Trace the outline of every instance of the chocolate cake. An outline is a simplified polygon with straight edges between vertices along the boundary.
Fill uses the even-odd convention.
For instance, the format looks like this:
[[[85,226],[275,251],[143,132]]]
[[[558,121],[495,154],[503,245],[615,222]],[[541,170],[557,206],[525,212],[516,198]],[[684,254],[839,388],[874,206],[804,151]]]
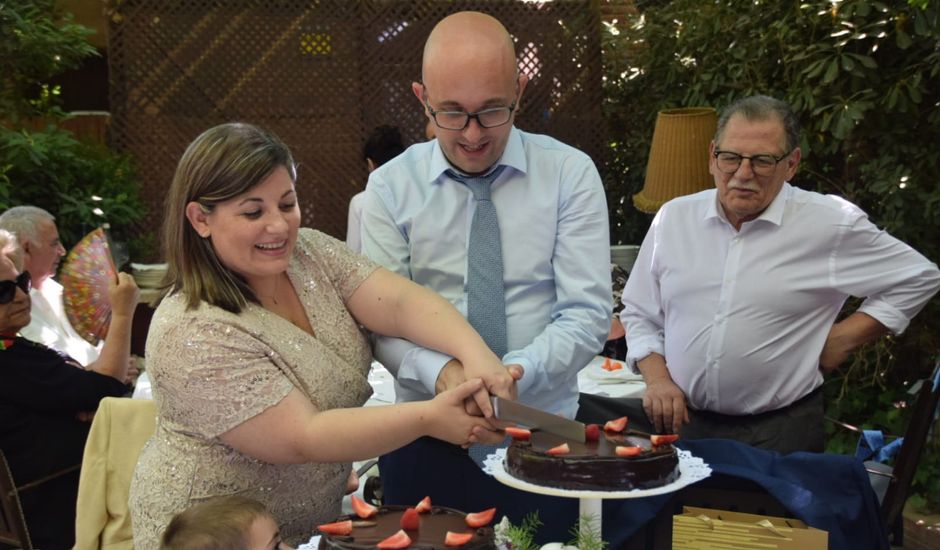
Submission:
[[[496,550],[493,527],[488,526],[474,529],[468,526],[465,519],[467,515],[451,508],[432,506],[428,513],[419,514],[420,529],[405,531],[412,540],[409,548],[427,549]],[[352,534],[347,535],[322,535],[319,546],[320,550],[352,550],[373,549],[381,541],[397,533],[401,528],[400,521],[407,506],[385,505],[380,507],[377,515],[367,519],[361,519],[354,514],[341,516],[336,521],[353,520]],[[459,533],[473,533],[473,537],[465,544],[458,547],[445,547],[445,538],[448,531]]]
[[[528,441],[513,440],[507,451],[505,465],[507,472],[517,478],[539,485],[565,489],[614,491],[655,488],[671,483],[679,477],[677,451],[671,444],[653,446],[648,435],[637,432],[614,433],[600,432],[599,440],[580,443],[549,433],[533,430]],[[616,446],[641,447],[638,455],[629,457],[617,456]],[[567,454],[555,455],[546,452],[566,442],[570,450]]]

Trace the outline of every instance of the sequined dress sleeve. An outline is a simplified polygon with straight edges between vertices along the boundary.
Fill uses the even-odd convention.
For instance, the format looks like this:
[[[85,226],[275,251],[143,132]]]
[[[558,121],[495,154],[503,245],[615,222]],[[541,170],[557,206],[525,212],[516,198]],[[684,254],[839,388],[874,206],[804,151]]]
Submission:
[[[220,442],[220,435],[274,405],[296,387],[320,409],[361,406],[372,392],[367,379],[371,356],[367,341],[344,303],[377,267],[370,261],[349,251],[344,244],[317,231],[302,229],[288,273],[317,336],[311,336],[284,319],[253,303],[237,315],[206,304],[188,311],[181,295],[166,297],[154,315],[147,341],[147,361],[158,411],[157,429],[142,451],[132,483],[130,502],[136,549],[158,548],[160,533],[174,514],[194,503],[219,495],[240,494],[262,501],[274,515],[287,542],[295,544],[308,539],[315,526],[338,515],[349,463],[316,463],[286,466],[266,463],[240,453]]]

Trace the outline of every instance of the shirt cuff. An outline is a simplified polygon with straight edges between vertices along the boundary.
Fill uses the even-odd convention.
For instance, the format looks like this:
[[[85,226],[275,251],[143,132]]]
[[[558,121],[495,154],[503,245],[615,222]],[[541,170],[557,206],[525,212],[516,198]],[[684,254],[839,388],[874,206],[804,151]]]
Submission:
[[[857,311],[868,315],[875,319],[886,327],[895,335],[900,335],[909,326],[910,320],[900,310],[881,300],[870,298],[863,302]]]
[[[435,394],[436,381],[443,367],[453,358],[448,355],[429,349],[416,347],[407,352],[399,369],[397,377],[400,382],[405,383],[410,380],[419,382],[431,395]]]
[[[653,353],[658,353],[665,356],[663,341],[653,338],[641,338],[634,340],[628,339],[627,346],[626,364],[633,374],[641,374],[636,363]]]

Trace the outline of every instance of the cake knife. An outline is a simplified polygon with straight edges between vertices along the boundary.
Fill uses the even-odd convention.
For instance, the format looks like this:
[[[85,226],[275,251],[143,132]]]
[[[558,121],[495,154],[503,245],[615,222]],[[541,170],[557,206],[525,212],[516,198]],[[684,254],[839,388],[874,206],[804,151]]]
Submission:
[[[585,442],[585,427],[583,423],[572,420],[509,400],[495,396],[490,397],[495,417],[500,420],[513,422],[527,427],[531,429],[535,428],[581,443]]]

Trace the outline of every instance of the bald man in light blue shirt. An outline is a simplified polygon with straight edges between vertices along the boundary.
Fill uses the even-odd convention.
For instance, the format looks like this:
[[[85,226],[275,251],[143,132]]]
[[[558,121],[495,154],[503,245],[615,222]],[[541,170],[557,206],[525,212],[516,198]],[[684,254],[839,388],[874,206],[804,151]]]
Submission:
[[[422,79],[411,86],[426,115],[437,127],[434,141],[414,145],[370,175],[362,218],[363,252],[384,266],[438,292],[462,311],[501,358],[505,368],[466,364],[400,340],[376,338],[375,355],[396,377],[399,400],[423,400],[467,378],[482,378],[489,392],[572,418],[578,409],[577,373],[602,349],[609,327],[611,293],[608,218],[604,188],[589,156],[552,138],[521,132],[512,124],[528,80],[517,68],[511,36],[497,20],[479,12],[461,12],[444,18],[433,30],[425,46]],[[436,504],[473,512],[498,505],[500,513],[518,525],[531,510],[539,510],[545,542],[564,539],[578,517],[575,500],[535,495],[506,487],[481,471],[476,463],[484,453],[479,446],[466,450],[426,437],[380,458],[385,503],[413,505],[427,495]],[[502,440],[502,431],[473,432],[478,442],[493,443]]]
[[[513,128],[499,164],[506,166],[491,188],[502,234],[507,323],[508,352],[503,357],[504,364],[521,364],[524,374],[518,382],[519,401],[572,419],[577,412],[577,373],[602,348],[609,326],[610,279],[607,210],[603,188],[593,163],[587,155],[546,136],[529,134]],[[386,267],[440,293],[466,315],[466,289],[467,243],[475,202],[467,187],[445,174],[451,167],[435,141],[413,145],[398,159],[378,169],[370,178],[363,214],[363,252]],[[432,397],[441,370],[452,358],[401,340],[377,337],[376,357],[396,375],[398,396],[406,402]]]

